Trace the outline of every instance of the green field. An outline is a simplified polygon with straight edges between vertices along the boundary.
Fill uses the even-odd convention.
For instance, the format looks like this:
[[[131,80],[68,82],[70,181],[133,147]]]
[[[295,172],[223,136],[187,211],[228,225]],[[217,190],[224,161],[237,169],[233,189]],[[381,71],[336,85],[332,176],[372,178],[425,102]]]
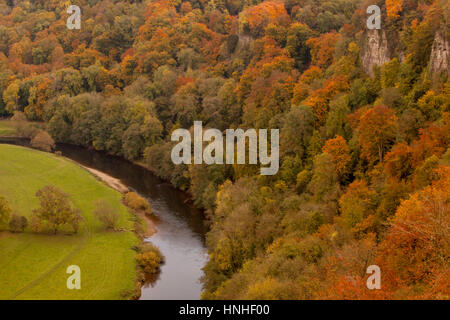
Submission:
[[[8,120],[0,120],[0,137],[3,136],[9,136],[14,135],[15,131],[15,130],[12,126],[10,121]]]
[[[122,299],[124,291],[131,291],[135,287],[136,271],[135,252],[131,248],[138,244],[138,239],[132,230],[133,226],[132,216],[121,202],[122,194],[109,188],[75,163],[61,157],[21,147],[0,144],[0,194],[8,199],[14,211],[29,217],[33,209],[39,205],[35,195],[36,191],[46,185],[54,185],[69,194],[73,205],[81,210],[85,220],[81,231],[76,235],[56,235],[34,234],[28,230],[21,234],[14,234],[0,230],[0,299]],[[120,232],[106,232],[93,215],[94,206],[93,202],[98,199],[104,199],[120,209],[122,215],[119,226],[130,231]],[[81,270],[81,290],[69,290],[66,286],[67,277],[71,276],[65,272],[69,265],[78,265]]]

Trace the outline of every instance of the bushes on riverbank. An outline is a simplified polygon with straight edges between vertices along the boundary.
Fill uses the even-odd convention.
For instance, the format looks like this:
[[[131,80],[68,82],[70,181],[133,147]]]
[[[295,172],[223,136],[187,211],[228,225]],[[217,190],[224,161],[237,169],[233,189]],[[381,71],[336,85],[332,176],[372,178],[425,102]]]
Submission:
[[[143,211],[145,214],[150,215],[152,214],[152,210],[150,205],[149,202],[138,194],[134,192],[129,192],[125,194],[125,201],[126,205],[136,211]]]
[[[136,260],[137,260],[139,265],[141,266],[145,273],[154,274],[158,272],[162,263],[164,262],[164,258],[159,249],[150,243],[145,243],[141,249],[141,253],[136,256]]]

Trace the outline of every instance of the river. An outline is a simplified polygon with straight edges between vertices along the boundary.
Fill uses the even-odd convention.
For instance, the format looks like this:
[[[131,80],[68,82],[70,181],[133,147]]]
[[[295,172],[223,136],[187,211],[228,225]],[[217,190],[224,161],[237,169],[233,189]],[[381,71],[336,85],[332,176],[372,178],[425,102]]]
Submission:
[[[196,300],[200,299],[202,288],[200,280],[203,275],[202,269],[207,260],[207,250],[205,244],[205,237],[206,229],[202,212],[194,207],[187,195],[176,189],[170,184],[159,179],[148,170],[119,157],[112,156],[104,153],[70,145],[58,144],[57,149],[64,156],[84,166],[98,170],[120,180],[124,185],[148,199],[157,218],[157,233],[151,237],[145,240],[157,246],[165,257],[165,261],[157,278],[148,280],[142,288],[140,300]],[[22,139],[9,139],[1,138],[0,143],[27,145],[27,141]]]

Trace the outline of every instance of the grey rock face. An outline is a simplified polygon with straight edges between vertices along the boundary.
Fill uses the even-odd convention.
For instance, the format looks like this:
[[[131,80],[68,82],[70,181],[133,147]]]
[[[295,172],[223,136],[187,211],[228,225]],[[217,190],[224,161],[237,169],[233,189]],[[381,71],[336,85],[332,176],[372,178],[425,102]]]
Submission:
[[[437,32],[435,36],[430,59],[430,71],[433,73],[437,73],[446,72],[448,75],[450,72],[450,65],[449,61],[450,57],[448,40],[447,39],[442,32]]]
[[[367,33],[367,39],[365,42],[362,59],[362,63],[365,71],[370,75],[373,76],[373,66],[380,66],[390,61],[391,59],[388,47],[388,44],[385,32],[377,30],[369,30]]]

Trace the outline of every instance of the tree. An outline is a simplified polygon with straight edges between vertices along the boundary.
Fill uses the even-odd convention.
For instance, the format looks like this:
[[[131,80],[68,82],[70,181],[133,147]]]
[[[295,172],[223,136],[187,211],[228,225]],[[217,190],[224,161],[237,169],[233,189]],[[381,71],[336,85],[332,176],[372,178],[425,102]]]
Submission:
[[[314,195],[317,200],[322,200],[330,202],[337,200],[336,198],[339,197],[340,189],[338,181],[338,178],[331,155],[327,153],[321,153],[314,158],[313,172],[314,172],[311,180],[308,186],[308,191]]]
[[[19,96],[20,84],[20,80],[15,80],[15,81],[11,83],[3,93],[3,101],[4,101],[6,105],[5,109],[10,113],[14,113],[13,112],[18,110],[19,108]]]
[[[286,42],[286,47],[289,51],[292,57],[295,58],[297,68],[301,71],[303,71],[310,61],[311,57],[308,48],[306,44],[307,39],[313,35],[313,32],[307,25],[298,23],[291,24],[287,33]]]
[[[424,299],[449,297],[450,289],[448,285],[448,264],[450,248],[450,167],[442,166],[435,171],[439,178],[433,184],[414,194],[408,199],[401,202],[398,208],[386,238],[380,246],[378,262],[384,273],[384,285],[386,289],[397,290],[405,298],[415,298]]]
[[[22,137],[29,138],[33,137],[36,132],[38,129],[30,124],[29,122],[28,124],[26,117],[24,113],[19,111],[16,111],[11,119],[11,123],[14,128],[15,128],[17,134]]]
[[[55,148],[55,143],[51,136],[46,132],[41,130],[31,141],[31,145],[35,148],[39,149],[43,151],[50,152]]]
[[[242,12],[239,16],[239,28],[241,32],[248,32],[257,37],[262,35],[266,26],[270,23],[281,23],[289,21],[289,16],[287,13],[283,3],[279,3],[270,1],[267,1],[255,6],[250,7]]]
[[[69,195],[58,188],[54,186],[48,185],[37,191],[36,195],[40,203],[40,207],[34,210],[33,209],[33,214],[42,225],[46,225],[56,234],[61,226],[68,225],[72,226],[75,233],[78,233],[79,224],[82,218],[78,209],[73,209],[70,203]]]
[[[315,38],[311,38],[306,41],[306,45],[311,48],[312,64],[321,68],[326,68],[331,64],[333,60],[333,56],[335,45],[339,38],[339,34],[334,31],[327,33],[323,34]]]
[[[13,232],[23,232],[26,227],[27,227],[28,223],[28,221],[26,217],[17,214],[13,214],[11,219],[9,223],[10,230]]]
[[[352,183],[351,183],[346,191],[339,200],[339,203],[341,211],[341,215],[338,220],[344,226],[350,229],[354,227],[370,214],[373,213],[376,206],[375,197],[377,192],[371,191],[364,180],[356,180]]]
[[[9,204],[9,203],[4,197],[0,196],[0,225],[5,224],[7,224],[10,218],[12,210]]]
[[[403,0],[386,0],[386,6],[387,16],[391,18],[395,18],[399,17],[399,12],[402,12]]]
[[[281,132],[281,141],[280,146],[282,147],[281,152],[284,155],[296,155],[301,158],[305,158],[306,151],[313,132],[314,117],[310,107],[304,106],[293,106],[290,112],[286,114]]]
[[[151,206],[147,200],[138,194],[134,192],[128,192],[125,196],[125,200],[126,204],[134,210],[137,211],[143,211],[146,213],[151,214],[152,212]]]
[[[138,124],[134,123],[124,132],[122,139],[123,142],[122,147],[123,152],[126,158],[133,160],[141,157],[144,149],[144,145],[145,141],[141,133],[141,129]]]
[[[408,178],[412,171],[412,158],[411,149],[406,143],[400,143],[396,144],[390,152],[386,154],[384,168],[385,166],[385,172],[391,177],[395,177],[400,180]]]
[[[115,230],[118,222],[120,218],[120,214],[117,208],[113,208],[110,204],[110,203],[105,200],[98,200],[95,204],[96,207],[94,211],[94,214],[97,218],[104,226],[106,229],[110,229]]]
[[[136,258],[139,264],[144,270],[146,273],[153,274],[158,272],[160,265],[164,262],[164,258],[159,249],[151,244],[147,243],[142,250],[144,252],[138,254]]]
[[[345,139],[338,135],[334,139],[330,139],[326,141],[322,151],[327,153],[331,155],[331,160],[333,163],[337,173],[340,179],[345,178],[349,174],[351,161],[350,150]]]
[[[360,118],[358,128],[359,138],[358,142],[362,150],[362,157],[372,164],[377,160],[381,162],[383,161],[384,155],[394,141],[396,135],[397,125],[397,118],[395,115],[393,110],[385,106],[380,105],[370,109],[363,113]]]

